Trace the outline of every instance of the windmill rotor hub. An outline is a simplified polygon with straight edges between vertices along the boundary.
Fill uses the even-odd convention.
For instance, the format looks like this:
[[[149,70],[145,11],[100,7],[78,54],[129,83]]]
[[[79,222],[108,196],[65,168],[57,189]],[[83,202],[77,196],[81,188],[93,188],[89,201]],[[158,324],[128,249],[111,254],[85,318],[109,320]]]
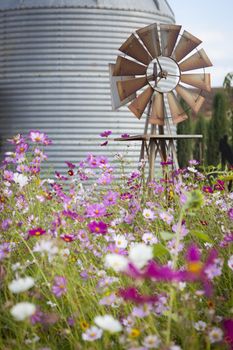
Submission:
[[[147,73],[146,71],[148,82],[152,88],[156,91],[164,93],[168,92],[174,89],[178,85],[180,78],[180,71],[178,65],[174,60],[169,57],[165,57],[161,56],[160,57],[153,59],[149,64],[147,68]]]

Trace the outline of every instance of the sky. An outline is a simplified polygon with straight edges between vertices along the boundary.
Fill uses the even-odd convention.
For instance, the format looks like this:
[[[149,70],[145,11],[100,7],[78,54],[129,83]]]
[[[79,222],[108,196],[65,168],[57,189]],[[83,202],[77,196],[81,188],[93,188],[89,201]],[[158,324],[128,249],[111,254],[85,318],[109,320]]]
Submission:
[[[212,86],[217,87],[222,86],[224,78],[226,74],[233,71],[233,0],[167,0],[175,14],[176,24],[181,24],[183,28],[199,38],[204,42],[199,47],[203,47],[214,66],[206,69],[206,72],[211,73]]]

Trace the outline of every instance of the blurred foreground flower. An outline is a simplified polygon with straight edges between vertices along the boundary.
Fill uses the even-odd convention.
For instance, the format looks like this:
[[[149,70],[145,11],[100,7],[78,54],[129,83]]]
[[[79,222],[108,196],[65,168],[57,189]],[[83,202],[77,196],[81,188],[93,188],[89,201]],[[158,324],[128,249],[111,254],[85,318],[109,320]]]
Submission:
[[[27,302],[20,302],[12,307],[10,311],[11,315],[18,321],[22,321],[33,315],[36,311],[36,307],[34,304]]]
[[[35,280],[31,277],[28,276],[24,278],[19,278],[12,281],[8,286],[9,290],[13,293],[18,293],[26,291],[34,286]]]
[[[122,330],[122,326],[118,320],[117,320],[111,315],[105,314],[107,315],[101,316],[99,316],[95,317],[94,322],[95,322],[97,326],[112,333],[120,332]]]

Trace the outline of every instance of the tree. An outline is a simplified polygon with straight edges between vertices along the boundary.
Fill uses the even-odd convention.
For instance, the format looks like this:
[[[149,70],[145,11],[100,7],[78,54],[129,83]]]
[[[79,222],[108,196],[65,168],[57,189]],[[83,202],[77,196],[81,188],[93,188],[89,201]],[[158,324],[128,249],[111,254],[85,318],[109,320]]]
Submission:
[[[188,165],[188,161],[192,158],[192,145],[191,140],[182,140],[182,139],[177,141],[177,153],[179,166],[182,168],[187,166]],[[192,132],[191,118],[189,117],[189,118],[183,122],[179,123],[177,126],[177,134],[191,134]],[[183,108],[186,112],[187,115],[189,116],[188,110],[189,108],[185,102],[181,99],[180,103]]]
[[[228,108],[227,112],[229,120],[229,134],[231,142],[232,148],[233,146],[233,72],[229,72],[224,79],[223,86],[226,92],[228,99]]]
[[[200,114],[196,116],[198,118],[195,125],[194,132],[196,134],[204,135],[203,136],[202,140],[198,140],[200,139],[194,141],[193,155],[194,159],[198,160],[201,162],[205,162],[206,158],[206,152],[207,132],[207,123],[205,117],[201,114]]]
[[[209,123],[208,129],[207,148],[207,165],[218,165],[220,161],[219,146],[219,142],[222,137],[227,133],[227,120],[226,111],[227,109],[226,98],[224,93],[219,92],[215,94],[213,104],[213,115]]]

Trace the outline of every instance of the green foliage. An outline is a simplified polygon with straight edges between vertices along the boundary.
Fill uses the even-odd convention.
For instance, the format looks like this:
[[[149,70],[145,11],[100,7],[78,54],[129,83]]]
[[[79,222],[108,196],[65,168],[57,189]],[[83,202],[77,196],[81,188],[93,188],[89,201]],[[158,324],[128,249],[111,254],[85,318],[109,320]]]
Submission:
[[[193,154],[193,158],[202,162],[203,161],[205,162],[206,155],[206,151],[207,133],[207,122],[204,116],[205,115],[200,114],[202,115],[197,115],[197,119],[194,130],[194,134],[198,134],[203,135],[203,139],[202,140],[198,140],[200,139],[194,141]]]
[[[217,166],[220,161],[219,146],[219,142],[222,137],[226,134],[227,130],[227,124],[226,109],[227,105],[226,101],[226,97],[224,93],[219,92],[214,96],[213,107],[213,114],[212,118],[209,123],[208,130],[207,153],[207,165],[213,165]]]
[[[190,140],[178,140],[177,143],[177,153],[179,166],[182,168],[188,165],[188,161],[192,158],[192,141]],[[179,123],[177,126],[177,134],[183,135],[192,133],[192,122],[190,116],[188,119],[183,122]],[[181,104],[184,110],[188,112],[185,112],[189,115],[188,107],[186,103],[182,100],[181,99]]]

